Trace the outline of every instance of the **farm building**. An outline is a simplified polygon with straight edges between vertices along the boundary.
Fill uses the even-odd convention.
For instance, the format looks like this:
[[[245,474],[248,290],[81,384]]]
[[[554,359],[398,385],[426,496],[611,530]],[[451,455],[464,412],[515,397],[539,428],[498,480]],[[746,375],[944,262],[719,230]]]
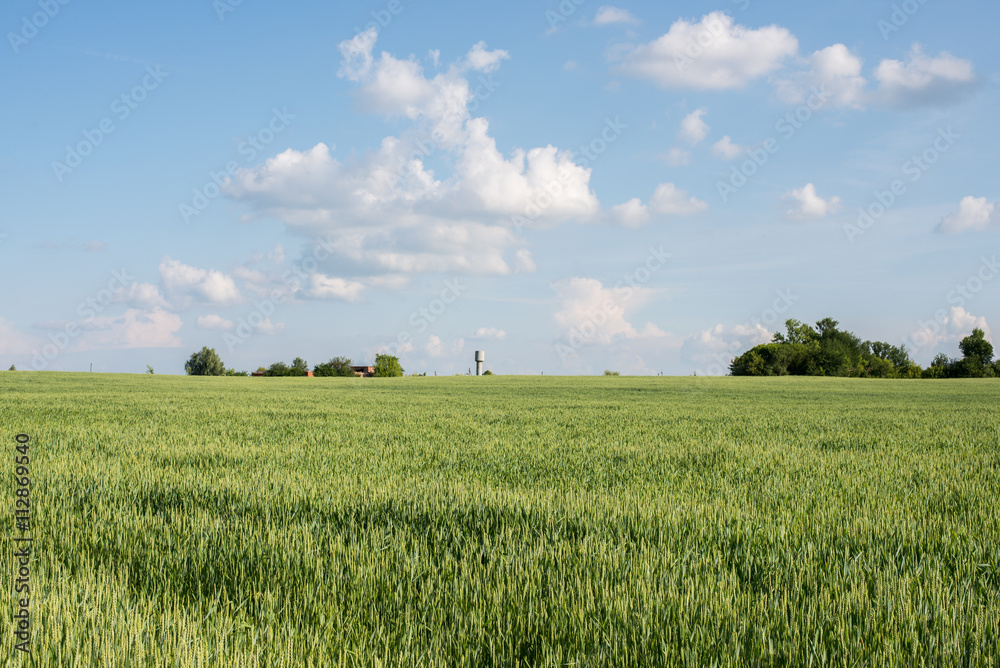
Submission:
[[[351,367],[357,377],[374,377],[374,366],[353,366]]]

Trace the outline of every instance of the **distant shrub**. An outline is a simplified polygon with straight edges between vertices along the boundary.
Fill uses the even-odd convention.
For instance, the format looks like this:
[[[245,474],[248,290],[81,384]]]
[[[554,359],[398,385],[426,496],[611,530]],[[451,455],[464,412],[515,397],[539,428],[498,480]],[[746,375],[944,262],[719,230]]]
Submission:
[[[616,371],[606,370],[604,372],[604,376],[620,376],[620,372]]]
[[[492,371],[488,370],[481,374],[485,376],[488,375],[494,375]]]

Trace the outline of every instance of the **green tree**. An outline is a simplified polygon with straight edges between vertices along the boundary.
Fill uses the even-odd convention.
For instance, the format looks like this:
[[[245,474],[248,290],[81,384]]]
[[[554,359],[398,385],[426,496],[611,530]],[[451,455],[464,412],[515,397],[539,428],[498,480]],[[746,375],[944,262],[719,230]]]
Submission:
[[[283,377],[292,375],[291,370],[284,362],[279,361],[272,364],[265,373],[265,376],[272,377]]]
[[[291,374],[289,375],[298,376],[307,376],[309,371],[308,363],[300,357],[295,357],[290,368]]]
[[[9,369],[9,371],[15,371],[17,370],[15,365],[13,363]]]
[[[986,340],[984,331],[976,327],[971,335],[963,338],[959,345],[959,347],[964,357],[964,366],[971,371],[982,372],[992,363],[994,351],[991,343]]]
[[[232,368],[225,370],[224,375],[234,377],[245,377],[250,375],[247,371],[237,371]]]
[[[355,374],[352,368],[352,360],[345,357],[334,357],[328,362],[319,364],[314,368],[314,376],[335,377],[354,377]]]
[[[146,373],[150,375],[154,375],[155,373],[154,368],[150,365],[146,364]]]
[[[795,319],[790,319],[785,322],[786,328],[786,334],[776,333],[771,342],[778,343],[807,344],[818,339],[820,335],[811,327]]]
[[[200,352],[193,353],[185,365],[185,370],[188,375],[209,376],[221,376],[225,371],[225,367],[223,362],[215,350],[204,346]]]
[[[375,359],[374,372],[374,377],[401,377],[405,374],[397,357],[386,354],[377,354]]]

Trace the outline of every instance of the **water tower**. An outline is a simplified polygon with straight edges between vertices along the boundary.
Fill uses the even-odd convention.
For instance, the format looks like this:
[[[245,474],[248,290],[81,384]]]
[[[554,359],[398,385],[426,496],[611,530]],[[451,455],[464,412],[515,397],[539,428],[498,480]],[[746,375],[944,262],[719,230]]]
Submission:
[[[484,351],[475,351],[476,373],[477,376],[481,376],[483,369],[483,364],[485,360],[485,355]]]

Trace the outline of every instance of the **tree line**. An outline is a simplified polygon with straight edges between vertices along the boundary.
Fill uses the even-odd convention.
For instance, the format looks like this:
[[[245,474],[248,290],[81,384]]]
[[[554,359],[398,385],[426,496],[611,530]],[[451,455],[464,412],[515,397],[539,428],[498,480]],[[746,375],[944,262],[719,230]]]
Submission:
[[[193,353],[185,364],[185,370],[188,375],[211,376],[249,376],[249,372],[226,369],[225,365],[215,349],[203,347],[201,351]],[[257,372],[268,377],[303,377],[309,375],[309,365],[302,357],[296,357],[290,365],[280,361],[272,364],[268,367],[259,367]],[[327,362],[315,365],[312,375],[320,377],[355,377],[351,358],[335,357]],[[374,377],[403,377],[404,371],[397,356],[377,353],[374,366]]]
[[[895,346],[885,342],[863,340],[852,332],[839,329],[839,323],[831,318],[823,318],[813,327],[793,319],[786,321],[786,333],[775,333],[770,343],[758,345],[734,359],[730,365],[730,374],[734,376],[782,376],[787,375],[889,378],[975,378],[1000,376],[1000,361],[993,362],[993,346],[986,339],[983,330],[977,328],[959,343],[962,358],[952,358],[940,353],[928,368],[922,368],[911,359],[905,346]]]

